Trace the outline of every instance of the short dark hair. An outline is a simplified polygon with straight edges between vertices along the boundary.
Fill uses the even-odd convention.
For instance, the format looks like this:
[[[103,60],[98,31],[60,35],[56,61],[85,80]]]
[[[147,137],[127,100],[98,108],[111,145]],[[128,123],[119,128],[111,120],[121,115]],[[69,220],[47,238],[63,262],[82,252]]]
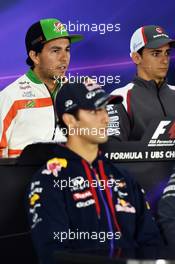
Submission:
[[[33,50],[37,53],[36,54],[41,52],[43,48],[45,43],[37,45]],[[29,55],[26,60],[27,65],[28,65],[32,68],[34,68],[34,63],[32,59],[31,59]]]
[[[64,130],[62,129],[66,129],[67,133],[68,131],[68,127],[67,126],[64,122],[62,118],[63,117],[61,117],[58,122],[58,124],[60,128],[60,129]],[[79,119],[79,109],[77,110],[78,109],[75,110],[70,112],[69,114],[73,115],[78,121]],[[68,137],[68,134],[64,135],[67,137]]]
[[[137,53],[138,53],[142,56],[144,48],[143,46],[142,48],[137,51]]]

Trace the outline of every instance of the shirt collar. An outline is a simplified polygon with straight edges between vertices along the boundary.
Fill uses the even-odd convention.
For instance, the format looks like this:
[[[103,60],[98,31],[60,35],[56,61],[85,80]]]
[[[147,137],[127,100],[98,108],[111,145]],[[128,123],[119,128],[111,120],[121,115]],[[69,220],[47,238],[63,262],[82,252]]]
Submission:
[[[40,80],[39,79],[36,75],[32,69],[29,69],[29,70],[26,74],[27,77],[33,82],[37,84],[41,84],[44,83]]]

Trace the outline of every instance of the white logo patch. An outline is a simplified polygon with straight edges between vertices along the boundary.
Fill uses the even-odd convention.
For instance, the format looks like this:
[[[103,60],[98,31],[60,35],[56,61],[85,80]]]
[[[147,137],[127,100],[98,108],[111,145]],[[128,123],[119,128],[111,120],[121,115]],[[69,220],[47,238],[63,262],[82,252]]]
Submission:
[[[93,91],[91,91],[87,93],[86,98],[89,99],[90,99],[96,95],[97,94]]]
[[[80,202],[76,203],[76,207],[79,208],[90,206],[90,205],[95,204],[95,200],[93,199],[89,199],[91,200],[88,200],[84,202]]]
[[[66,108],[72,105],[73,103],[73,101],[72,100],[68,100],[65,102],[65,106]]]

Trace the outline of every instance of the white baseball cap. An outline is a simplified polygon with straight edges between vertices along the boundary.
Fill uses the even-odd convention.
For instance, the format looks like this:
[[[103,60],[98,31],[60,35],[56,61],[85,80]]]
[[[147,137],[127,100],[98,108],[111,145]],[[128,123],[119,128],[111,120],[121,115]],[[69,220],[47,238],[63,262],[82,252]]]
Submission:
[[[137,52],[139,50],[144,47],[147,48],[158,48],[169,43],[172,46],[170,47],[175,47],[175,40],[171,39],[162,27],[154,25],[150,25],[146,26],[143,26],[137,29],[133,34],[131,38],[130,45],[130,56],[131,56],[133,52]]]

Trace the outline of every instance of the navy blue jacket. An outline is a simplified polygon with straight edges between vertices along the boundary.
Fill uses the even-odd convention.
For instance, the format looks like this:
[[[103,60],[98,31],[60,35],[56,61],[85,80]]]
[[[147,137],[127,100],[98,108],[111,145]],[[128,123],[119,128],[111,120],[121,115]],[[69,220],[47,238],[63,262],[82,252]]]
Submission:
[[[115,167],[100,153],[91,165],[85,160],[75,153],[64,146],[57,145],[54,155],[56,157],[48,161],[46,165],[38,172],[34,176],[27,192],[27,207],[29,220],[33,239],[38,255],[42,258],[46,252],[50,253],[55,250],[76,249],[107,248],[111,250],[120,247],[155,246],[159,244],[160,240],[159,232],[153,220],[145,202],[143,192],[136,182],[124,172]]]
[[[161,199],[159,202],[158,213],[159,219],[159,223],[165,242],[168,246],[175,246],[175,167],[171,176],[168,183],[163,192],[163,194]]]

